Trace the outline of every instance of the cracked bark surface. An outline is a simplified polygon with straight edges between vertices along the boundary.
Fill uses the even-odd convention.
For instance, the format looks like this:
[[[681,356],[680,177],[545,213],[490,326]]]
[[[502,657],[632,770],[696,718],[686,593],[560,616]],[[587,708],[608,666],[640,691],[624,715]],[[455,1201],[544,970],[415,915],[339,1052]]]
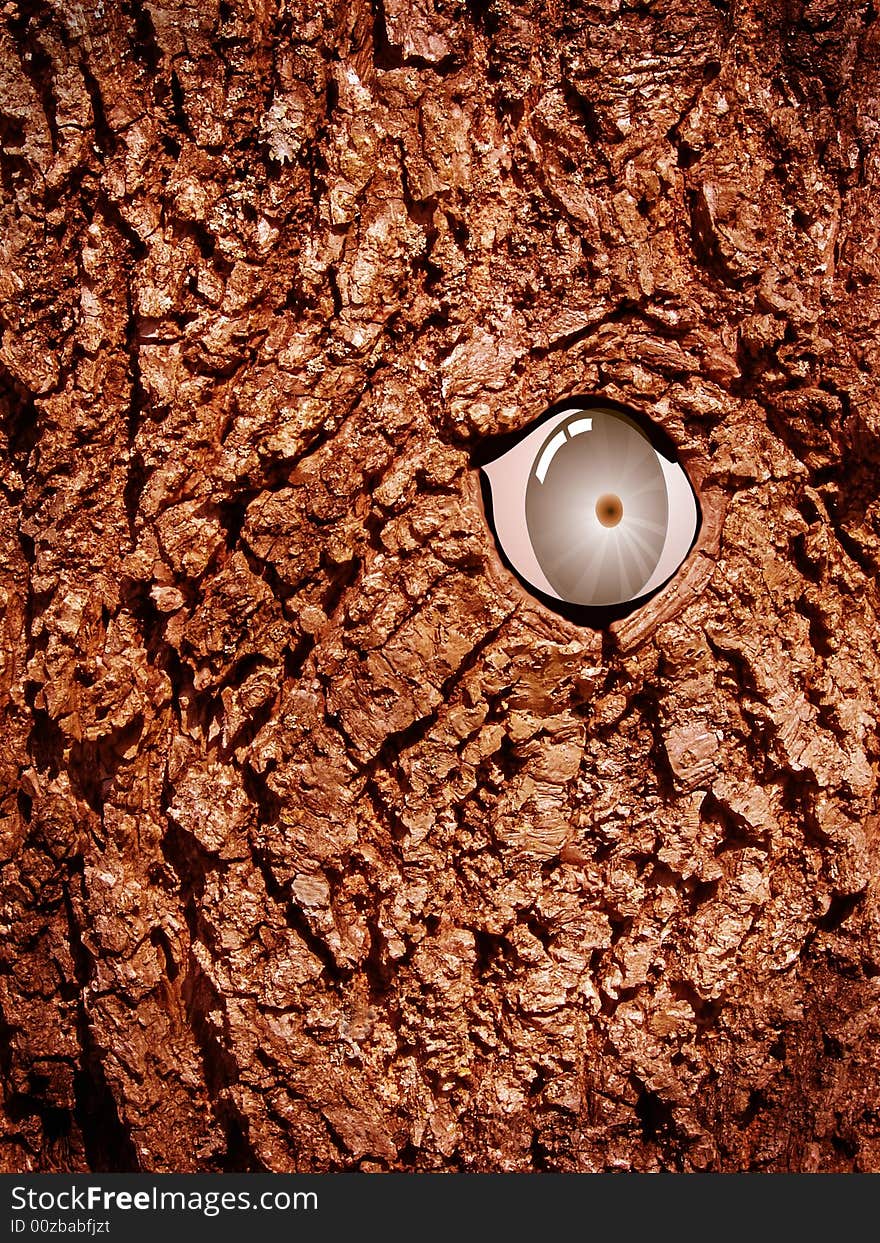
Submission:
[[[5,1170],[880,1170],[877,854],[878,408],[880,28],[871,2],[664,0],[659,3],[355,3],[9,0],[0,23],[3,209],[2,588],[2,1158]],[[553,400],[589,391],[649,413],[696,466],[709,532],[683,572],[651,605],[603,633],[577,627],[530,599],[500,564],[475,491],[471,455],[490,434],[526,426]]]

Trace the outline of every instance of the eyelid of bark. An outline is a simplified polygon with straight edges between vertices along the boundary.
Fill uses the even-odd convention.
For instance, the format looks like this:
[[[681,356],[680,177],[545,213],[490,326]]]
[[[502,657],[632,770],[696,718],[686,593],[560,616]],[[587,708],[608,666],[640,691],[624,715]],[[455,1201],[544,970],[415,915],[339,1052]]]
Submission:
[[[685,469],[698,496],[702,520],[697,540],[679,569],[665,586],[645,604],[626,617],[611,623],[608,627],[621,653],[633,651],[660,626],[673,618],[702,591],[714,571],[728,500],[726,492],[707,481],[709,472],[708,462],[698,454],[682,452],[678,459],[680,465]],[[539,616],[546,627],[566,641],[575,635],[582,640],[589,628],[565,617],[544,603],[527,589],[504,563],[491,536],[491,526],[485,507],[478,468],[473,468],[466,475],[466,494],[483,526],[487,570],[495,576],[500,590],[509,596],[517,596]]]

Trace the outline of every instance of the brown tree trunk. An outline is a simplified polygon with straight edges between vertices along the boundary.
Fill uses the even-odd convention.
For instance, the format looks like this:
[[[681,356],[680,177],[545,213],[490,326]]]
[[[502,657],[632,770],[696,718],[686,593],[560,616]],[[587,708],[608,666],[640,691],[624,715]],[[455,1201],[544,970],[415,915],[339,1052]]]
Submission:
[[[871,0],[606,0],[570,5],[523,0],[317,0],[9,0],[2,12],[3,337],[2,588],[2,1166],[7,1169],[880,1170],[877,856],[878,360],[880,28]],[[577,626],[529,597],[499,561],[475,488],[472,455],[491,433],[525,427],[550,403],[574,391],[617,399],[661,424],[693,465],[707,521],[687,568],[649,605],[604,632]]]

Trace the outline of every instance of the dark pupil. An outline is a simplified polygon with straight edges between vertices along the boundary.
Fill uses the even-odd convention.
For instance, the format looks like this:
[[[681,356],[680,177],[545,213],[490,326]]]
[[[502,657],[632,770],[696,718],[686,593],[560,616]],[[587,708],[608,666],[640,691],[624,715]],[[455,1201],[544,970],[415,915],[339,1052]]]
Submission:
[[[652,444],[633,420],[616,412],[597,410],[572,415],[545,440],[532,465],[526,493],[526,519],[532,546],[547,580],[565,601],[584,605],[607,606],[633,599],[650,577],[664,547],[668,521],[667,489],[661,465]]]

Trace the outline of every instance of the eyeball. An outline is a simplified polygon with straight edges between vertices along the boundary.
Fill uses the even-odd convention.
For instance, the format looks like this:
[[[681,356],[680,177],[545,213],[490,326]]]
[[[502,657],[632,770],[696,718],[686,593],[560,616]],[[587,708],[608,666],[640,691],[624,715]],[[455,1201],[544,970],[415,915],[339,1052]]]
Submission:
[[[607,610],[642,603],[676,573],[695,542],[700,522],[697,496],[670,443],[659,429],[631,414],[605,405],[569,405],[552,411],[505,452],[481,467],[490,489],[490,515],[501,554],[526,585],[541,596],[588,610]]]

